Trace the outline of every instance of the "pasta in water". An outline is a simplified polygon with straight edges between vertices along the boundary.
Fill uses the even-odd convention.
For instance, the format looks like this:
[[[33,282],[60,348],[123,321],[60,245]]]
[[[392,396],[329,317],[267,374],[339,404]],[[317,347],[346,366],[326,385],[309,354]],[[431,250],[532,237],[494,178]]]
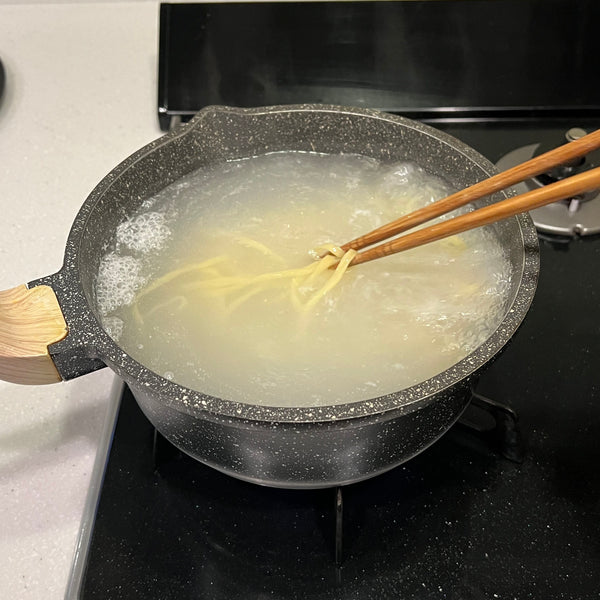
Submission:
[[[204,393],[241,402],[279,406],[307,406],[343,403],[373,398],[418,383],[451,366],[481,344],[502,320],[510,284],[510,266],[491,230],[475,230],[413,250],[347,269],[356,252],[344,252],[332,243],[346,241],[452,192],[445,183],[410,163],[386,165],[369,158],[352,155],[335,156],[287,152],[255,157],[199,170],[160,192],[117,228],[113,245],[101,262],[96,283],[96,298],[106,331],[134,358],[163,376]]]
[[[229,310],[235,309],[254,295],[263,292],[267,286],[289,287],[290,299],[298,311],[306,311],[311,309],[340,282],[350,263],[356,254],[355,250],[344,251],[332,244],[323,244],[310,253],[317,255],[318,261],[301,268],[274,271],[252,276],[228,276],[219,270],[219,263],[229,263],[226,256],[210,259],[201,263],[180,268],[170,272],[148,285],[136,296],[132,310],[138,326],[142,326],[144,321],[139,306],[144,297],[184,276],[194,276],[198,278],[195,282],[183,284],[183,290],[191,293],[195,291],[209,295],[225,297],[233,294],[234,298],[228,305]],[[319,281],[319,276],[328,273],[330,269],[335,269],[304,303],[300,298],[300,290],[311,289],[310,285]],[[283,260],[260,243],[246,238],[241,238],[243,245],[254,248],[258,248],[268,255]],[[171,298],[168,302],[178,303],[181,308],[188,304],[185,294]],[[150,314],[164,305],[161,304],[150,309]],[[325,251],[325,256],[318,255],[319,251]]]

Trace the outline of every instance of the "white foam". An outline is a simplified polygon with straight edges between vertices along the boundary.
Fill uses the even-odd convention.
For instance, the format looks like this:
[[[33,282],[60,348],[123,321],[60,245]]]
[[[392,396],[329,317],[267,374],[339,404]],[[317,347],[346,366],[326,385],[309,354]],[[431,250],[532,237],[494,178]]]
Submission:
[[[141,266],[141,261],[131,256],[122,256],[112,252],[104,256],[100,264],[96,284],[96,299],[101,315],[107,315],[121,306],[130,304],[134,299],[136,291],[144,284],[145,280],[140,274]]]
[[[124,324],[123,320],[118,317],[114,316],[111,316],[102,318],[102,323],[103,327],[108,334],[117,342],[121,336],[123,332]]]
[[[131,251],[145,254],[152,251],[160,249],[171,234],[169,227],[165,223],[165,215],[160,212],[146,212],[130,218],[117,227],[116,237],[117,247],[124,246]]]

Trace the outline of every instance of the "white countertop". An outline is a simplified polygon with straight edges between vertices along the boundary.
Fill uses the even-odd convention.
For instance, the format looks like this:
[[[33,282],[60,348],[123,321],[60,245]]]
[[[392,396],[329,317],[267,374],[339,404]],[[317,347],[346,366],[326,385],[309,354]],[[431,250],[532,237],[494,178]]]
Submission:
[[[7,74],[5,94],[0,107],[0,209],[2,228],[0,244],[0,291],[59,270],[67,236],[76,213],[93,186],[121,160],[160,134],[156,113],[158,24],[158,1],[13,4],[0,0],[0,56]],[[42,387],[19,386],[0,382],[0,592],[1,598],[47,600],[62,599],[66,588],[92,468],[105,418],[113,375],[106,369],[73,381]]]

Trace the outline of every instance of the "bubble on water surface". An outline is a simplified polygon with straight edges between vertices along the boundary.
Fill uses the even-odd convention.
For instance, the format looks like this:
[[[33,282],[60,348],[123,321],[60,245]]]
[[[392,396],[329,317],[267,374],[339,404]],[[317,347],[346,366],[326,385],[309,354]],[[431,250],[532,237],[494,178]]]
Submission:
[[[171,234],[169,227],[165,223],[165,215],[160,212],[146,212],[128,219],[118,226],[116,234],[117,246],[124,246],[130,250],[144,254],[156,250],[160,249]]]
[[[100,264],[96,284],[96,299],[99,310],[102,315],[107,315],[121,306],[130,304],[133,300],[137,291],[144,282],[144,278],[140,275],[141,261],[131,256],[121,256],[112,252],[104,256]]]

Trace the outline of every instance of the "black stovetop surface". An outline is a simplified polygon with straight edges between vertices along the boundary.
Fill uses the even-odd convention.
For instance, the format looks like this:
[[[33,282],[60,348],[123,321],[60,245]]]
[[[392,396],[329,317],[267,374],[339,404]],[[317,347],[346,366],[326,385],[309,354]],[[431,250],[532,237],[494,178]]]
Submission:
[[[125,389],[95,520],[80,596],[85,599],[200,598],[209,600],[328,599],[585,600],[600,597],[600,236],[583,239],[541,238],[541,278],[531,310],[511,343],[479,379],[477,393],[510,406],[518,413],[524,453],[522,463],[508,460],[490,443],[459,424],[417,457],[386,474],[343,488],[343,552],[341,565],[335,563],[336,490],[301,491],[264,488],[223,475],[182,454],[158,437],[158,458],[153,457],[154,430]],[[163,5],[161,11],[158,115],[166,129],[173,117],[187,118],[207,103],[249,105],[312,101],[393,109],[412,117],[438,121],[438,126],[469,144],[493,161],[518,147],[560,138],[569,127],[599,128],[597,61],[599,38],[594,28],[600,5],[592,0],[496,0],[485,2],[398,2]],[[441,124],[458,116],[478,122]]]
[[[419,599],[597,599],[600,576],[600,288],[600,237],[584,239],[541,239],[541,275],[532,308],[512,342],[481,377],[476,391],[516,409],[524,444],[524,458],[521,464],[503,458],[494,447],[458,425],[423,453],[387,474],[344,488],[344,549],[341,567],[334,561],[335,490],[298,491],[264,488],[224,475],[164,446],[155,465],[152,452],[154,431],[127,390],[124,394],[95,523],[81,598],[331,599],[388,598]],[[476,124],[443,126],[450,133],[456,135],[495,161],[506,152],[573,125],[598,127],[599,123],[562,123]]]

